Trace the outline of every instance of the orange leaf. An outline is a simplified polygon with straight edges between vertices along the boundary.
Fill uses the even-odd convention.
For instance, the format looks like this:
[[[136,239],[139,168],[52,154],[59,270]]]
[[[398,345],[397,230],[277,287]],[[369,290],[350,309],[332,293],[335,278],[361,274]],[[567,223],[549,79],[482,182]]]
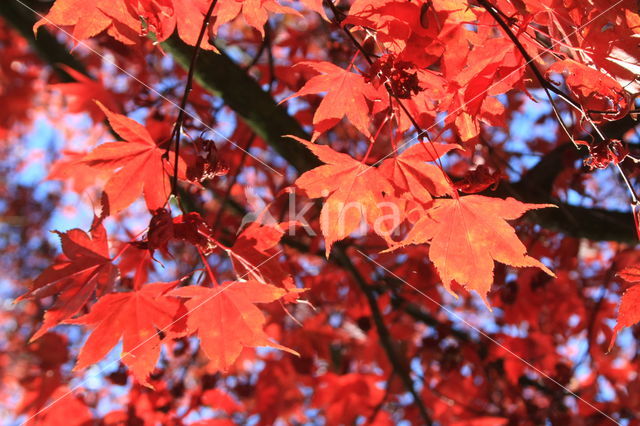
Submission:
[[[264,28],[270,13],[277,13],[290,14],[299,17],[303,17],[298,11],[290,7],[283,6],[274,0],[244,0],[242,1],[222,1],[217,4],[214,10],[214,15],[216,19],[213,29],[216,33],[219,27],[233,20],[241,14],[244,18],[245,22],[259,32],[264,39],[265,34]]]
[[[163,207],[171,191],[171,178],[173,171],[171,164],[162,157],[167,152],[161,143],[155,142],[147,128],[123,115],[111,112],[98,102],[100,107],[106,115],[114,131],[126,141],[107,142],[100,145],[83,158],[82,163],[101,171],[110,171],[112,175],[106,184],[104,190],[108,197],[111,211],[115,213],[123,209],[133,202],[143,191],[147,207],[152,211]],[[181,160],[180,169],[184,170],[185,166]]]
[[[59,26],[73,26],[71,33],[75,43],[88,39],[106,30],[114,38],[125,44],[134,44],[139,37],[140,23],[128,10],[125,0],[96,0],[92,1],[78,0],[57,0],[53,5],[47,15],[35,24],[33,29],[36,34],[38,28],[46,23]]]
[[[100,298],[88,314],[65,323],[87,325],[94,329],[80,352],[75,370],[82,369],[99,361],[122,339],[123,345],[121,360],[128,367],[139,382],[147,386],[151,386],[146,379],[155,366],[160,353],[160,338],[156,329],[165,331],[172,323],[181,303],[177,300],[164,295],[168,290],[175,286],[177,282],[147,284],[138,291],[108,294]]]
[[[384,202],[383,193],[392,194],[393,189],[389,182],[380,173],[377,168],[368,166],[345,154],[337,152],[328,146],[318,145],[293,137],[308,148],[322,161],[326,164],[305,173],[296,180],[295,185],[306,192],[310,198],[327,197],[321,211],[320,219],[322,232],[325,239],[325,251],[328,258],[333,243],[347,237],[359,227],[363,220],[372,225],[374,229],[383,233],[390,230],[380,221],[383,217],[382,204]]]
[[[215,288],[209,288],[192,286],[182,287],[172,291],[171,295],[190,299],[185,304],[188,310],[187,329],[189,333],[197,333],[200,340],[202,349],[210,360],[213,368],[225,371],[235,362],[244,347],[257,347],[261,346],[277,348],[297,355],[295,351],[272,342],[264,331],[265,319],[263,313],[256,307],[254,303],[269,303],[279,299],[288,294],[285,290],[273,286],[252,281],[234,281]]]
[[[31,341],[39,338],[50,329],[66,319],[71,317],[82,308],[96,288],[105,291],[111,287],[117,275],[117,267],[111,263],[108,251],[107,235],[103,225],[95,220],[90,235],[79,229],[73,229],[64,233],[56,232],[60,238],[65,257],[43,271],[34,281],[30,291],[18,299],[29,298],[42,298],[53,295],[59,294],[55,304],[45,313],[43,325],[32,337]]]
[[[419,220],[399,246],[431,242],[429,256],[436,267],[446,289],[455,296],[450,287],[453,281],[479,293],[488,308],[487,294],[493,281],[494,261],[517,267],[538,267],[551,276],[556,276],[544,264],[526,254],[526,248],[518,239],[514,230],[506,221],[518,218],[528,210],[554,206],[543,204],[524,204],[512,198],[500,199],[474,195],[470,195],[453,199],[438,199],[424,217]]]
[[[366,82],[363,76],[349,71],[328,62],[303,62],[296,65],[308,67],[321,74],[312,77],[298,92],[282,101],[295,97],[324,92],[326,93],[315,113],[313,118],[314,132],[312,140],[316,139],[319,135],[332,128],[345,116],[359,131],[368,137],[372,136],[369,131],[370,114],[367,100],[372,101],[381,98],[373,85]]]
[[[622,118],[626,113],[629,102],[628,96],[619,83],[607,75],[595,69],[575,61],[568,59],[554,63],[548,70],[546,74],[555,73],[565,73],[567,85],[573,94],[578,97],[578,100],[587,110],[598,111],[602,112],[589,114],[594,120],[599,121],[600,119],[615,120]]]
[[[443,155],[454,149],[462,149],[458,144],[430,143],[419,143],[412,146],[396,157],[387,159],[379,166],[380,173],[387,178],[396,189],[397,196],[408,192],[417,202],[424,203],[431,200],[433,196],[453,195],[454,190],[439,167],[435,165],[426,163],[435,161]]]
[[[277,226],[265,225],[254,222],[242,231],[229,251],[229,255],[237,275],[252,279],[262,283],[271,283],[293,292],[288,294],[287,299],[295,300],[298,296],[295,291],[296,287],[292,277],[275,254],[274,248],[280,241],[285,231]]]
[[[53,84],[48,87],[61,91],[67,97],[68,111],[71,113],[77,113],[88,112],[94,122],[98,122],[104,119],[104,114],[93,100],[98,100],[112,110],[117,108],[117,103],[114,94],[105,88],[101,81],[93,80],[85,75],[67,66],[63,65],[60,67],[68,74],[76,80],[75,82]]]

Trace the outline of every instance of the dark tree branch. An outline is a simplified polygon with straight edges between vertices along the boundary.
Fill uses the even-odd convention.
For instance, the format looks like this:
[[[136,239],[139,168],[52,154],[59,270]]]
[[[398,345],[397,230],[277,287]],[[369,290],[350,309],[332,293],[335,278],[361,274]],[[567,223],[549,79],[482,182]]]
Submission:
[[[395,372],[399,375],[405,387],[411,394],[424,422],[428,424],[432,424],[431,418],[419,394],[415,388],[414,384],[407,367],[407,363],[402,361],[394,346],[393,339],[383,319],[383,315],[378,306],[374,290],[356,268],[346,253],[342,244],[339,243],[334,246],[332,254],[338,264],[339,264],[351,274],[360,289],[366,297],[381,344]]]

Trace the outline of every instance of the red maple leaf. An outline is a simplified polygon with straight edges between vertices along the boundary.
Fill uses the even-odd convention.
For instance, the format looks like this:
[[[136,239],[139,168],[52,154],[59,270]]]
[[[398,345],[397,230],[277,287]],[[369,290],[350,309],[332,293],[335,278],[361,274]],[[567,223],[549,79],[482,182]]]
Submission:
[[[364,374],[352,373],[339,376],[333,373],[327,373],[321,377],[321,381],[314,396],[314,405],[324,410],[328,424],[352,424],[358,416],[371,412],[384,396],[384,392],[376,383],[380,381],[382,377],[371,374]]]
[[[37,33],[38,28],[45,24],[73,27],[71,34],[74,39],[74,43],[85,40],[107,30],[108,34],[120,42],[127,44],[134,44],[139,37],[140,22],[129,12],[126,0],[96,0],[92,1],[78,0],[57,0],[53,5],[48,14],[37,22],[34,26],[34,33]]]
[[[368,137],[372,136],[368,129],[371,116],[367,101],[371,101],[384,99],[379,90],[375,89],[363,76],[344,69],[328,62],[313,62],[307,61],[295,65],[308,67],[319,73],[308,81],[299,91],[282,101],[283,102],[294,97],[326,92],[326,94],[315,112],[313,119],[314,131],[312,141],[316,139],[319,135],[332,128],[345,116],[359,131]]]
[[[304,191],[311,198],[327,197],[320,213],[321,229],[325,239],[325,249],[327,258],[334,242],[344,239],[358,228],[363,221],[372,225],[379,233],[384,234],[392,230],[384,223],[377,221],[383,214],[382,204],[384,200],[383,194],[393,194],[393,187],[377,169],[354,159],[349,155],[337,152],[325,145],[317,145],[301,139],[293,137],[314,153],[320,160],[326,164],[304,173],[296,180],[295,185]]]
[[[113,93],[106,89],[100,80],[94,80],[79,72],[67,66],[60,66],[64,71],[76,80],[76,82],[52,84],[49,87],[56,89],[63,93],[67,98],[68,111],[71,113],[77,113],[88,112],[94,122],[98,122],[104,119],[104,114],[94,101],[97,100],[106,105],[107,109],[114,110],[118,108],[118,104]]]
[[[235,269],[237,276],[245,276],[262,283],[270,283],[284,288],[290,292],[296,288],[292,277],[282,264],[274,249],[278,244],[284,234],[284,229],[278,226],[266,225],[254,222],[242,231],[229,251],[229,255]],[[293,292],[284,297],[288,300],[297,298],[297,294]]]
[[[625,159],[629,153],[628,149],[619,139],[607,139],[599,141],[595,141],[591,143],[579,140],[574,141],[578,145],[586,146],[589,151],[589,156],[584,161],[584,165],[588,167],[590,170],[607,168],[611,162],[617,165]]]
[[[301,18],[302,16],[298,11],[290,7],[283,6],[274,0],[242,0],[240,1],[222,1],[217,4],[214,10],[214,16],[217,18],[213,30],[217,32],[218,28],[224,24],[230,22],[241,14],[244,18],[245,22],[256,30],[261,33],[263,38],[265,35],[264,28],[270,13],[282,13],[291,14]]]
[[[137,15],[143,18],[146,25],[145,32],[152,32],[157,42],[162,42],[169,38],[174,32],[177,26],[178,36],[187,44],[195,46],[210,2],[206,0],[140,0],[131,5]],[[203,37],[200,48],[207,50],[218,50],[209,41],[207,37]],[[138,22],[138,29],[141,30],[141,26]]]
[[[95,422],[90,409],[80,397],[72,394],[73,390],[66,386],[59,386],[48,396],[52,402],[46,405],[43,402],[42,406],[28,411],[29,420],[23,424],[28,425],[42,425],[53,426],[80,425],[87,425]],[[34,378],[33,383],[27,384],[27,389],[31,390],[31,388],[42,382],[46,382],[52,379],[46,375],[41,377]]]
[[[171,182],[173,171],[171,163],[164,158],[166,151],[164,146],[169,138],[156,142],[148,129],[135,121],[122,115],[111,112],[98,102],[98,104],[106,115],[112,128],[125,141],[108,142],[100,145],[84,157],[82,163],[96,169],[101,172],[108,171],[112,174],[105,186],[104,190],[107,195],[111,211],[115,213],[125,208],[143,192],[148,209],[154,211],[164,206],[171,192]],[[180,170],[185,171],[184,163],[180,160]],[[180,177],[185,177],[183,172]]]
[[[174,290],[169,294],[179,297],[189,298],[185,305],[188,310],[187,329],[188,333],[197,333],[203,350],[211,362],[212,368],[225,371],[233,364],[244,347],[256,347],[263,346],[276,348],[298,355],[295,351],[275,343],[269,339],[268,335],[264,332],[265,318],[261,311],[256,307],[254,303],[269,303],[279,299],[288,293],[283,289],[254,281],[234,281],[212,288],[191,286],[183,287]]]
[[[494,261],[517,267],[538,267],[551,276],[556,276],[544,264],[526,254],[526,248],[519,240],[514,230],[505,220],[517,219],[528,210],[554,206],[539,204],[524,204],[512,198],[500,199],[474,195],[470,195],[453,199],[437,199],[424,217],[417,222],[404,240],[396,247],[412,244],[430,243],[429,257],[436,267],[446,289],[455,296],[450,286],[454,281],[463,286],[479,293],[485,303],[489,307],[487,296],[493,280]]]
[[[619,332],[624,328],[632,326],[640,321],[640,309],[638,309],[640,302],[640,285],[638,284],[640,281],[640,267],[634,265],[621,270],[617,275],[626,281],[636,284],[629,288],[625,291],[621,299],[619,309],[617,321],[613,331],[608,350],[611,350]]]
[[[578,101],[582,104],[594,121],[621,119],[627,112],[629,103],[629,96],[617,81],[605,74],[588,66],[569,59],[554,63],[547,71],[547,75],[554,73],[564,73],[567,85],[572,93],[578,97]]]
[[[58,294],[58,298],[54,304],[44,315],[44,322],[38,331],[31,337],[32,341],[40,337],[50,329],[66,319],[71,317],[82,308],[96,288],[103,292],[110,289],[117,275],[117,267],[111,263],[107,238],[107,233],[96,217],[90,235],[79,229],[75,229],[65,232],[56,232],[60,238],[64,255],[60,260],[43,271],[33,282],[31,290],[17,299],[34,298],[41,298]]]
[[[167,331],[174,321],[181,305],[179,301],[166,295],[169,290],[175,286],[177,282],[146,284],[138,291],[107,294],[99,299],[92,307],[90,313],[65,323],[87,325],[94,330],[83,346],[74,369],[79,370],[98,362],[122,339],[123,343],[121,359],[140,383],[150,387],[147,377],[154,368],[160,353],[160,338],[156,330]]]
[[[421,142],[410,147],[398,156],[384,160],[379,169],[380,173],[387,178],[396,189],[396,195],[409,194],[418,202],[423,203],[431,200],[433,196],[453,195],[454,190],[441,169],[436,165],[427,162],[434,162],[443,155],[454,149],[461,149],[460,145],[440,143],[425,143]]]
[[[95,184],[96,179],[102,179],[107,177],[109,173],[107,170],[96,174],[96,170],[91,168],[81,161],[86,156],[86,152],[62,151],[63,156],[51,165],[47,179],[50,180],[59,180],[71,184],[72,189],[79,194]]]
[[[468,194],[481,192],[493,185],[493,190],[499,184],[500,180],[503,176],[499,170],[491,170],[486,164],[480,164],[473,170],[466,173],[461,180],[455,183],[456,189]]]
[[[103,293],[111,288],[117,274],[117,267],[111,263],[108,251],[107,235],[103,226],[96,218],[89,235],[80,229],[73,229],[63,233],[57,232],[60,238],[64,257],[44,271],[35,279],[29,292],[22,296],[18,300],[26,298],[41,298],[58,294],[57,302],[45,313],[43,325],[32,337],[32,341],[39,338],[50,329],[66,319],[71,317],[83,307],[97,287]]]
[[[173,218],[168,210],[162,208],[153,212],[152,218],[150,222],[146,240],[133,243],[139,248],[149,250],[153,256],[154,250],[158,249],[165,255],[170,255],[168,249],[168,245],[171,240],[180,240],[189,242],[195,246],[205,255],[209,254],[215,247],[215,240],[211,239],[212,231],[201,216],[197,213],[193,212]]]

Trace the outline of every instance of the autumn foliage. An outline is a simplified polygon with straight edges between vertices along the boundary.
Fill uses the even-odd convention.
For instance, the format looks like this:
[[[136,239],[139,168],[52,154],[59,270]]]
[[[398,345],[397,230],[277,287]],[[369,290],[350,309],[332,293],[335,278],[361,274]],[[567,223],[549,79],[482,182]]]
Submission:
[[[640,253],[635,249],[640,233],[638,188],[640,144],[636,127],[639,64],[640,12],[636,1],[502,0],[100,0],[4,1],[0,5],[0,244],[4,303],[0,323],[5,338],[0,346],[0,420],[34,425],[427,424],[455,425],[636,424],[640,415],[640,379],[636,323],[640,322]]]

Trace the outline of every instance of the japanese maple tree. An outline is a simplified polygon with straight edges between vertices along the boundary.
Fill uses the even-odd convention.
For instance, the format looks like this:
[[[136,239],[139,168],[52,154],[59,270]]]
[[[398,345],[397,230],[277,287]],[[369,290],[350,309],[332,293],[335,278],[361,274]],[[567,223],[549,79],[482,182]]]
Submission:
[[[564,424],[635,424],[640,417],[639,329],[640,315],[640,226],[638,113],[640,12],[636,1],[502,0],[98,0],[5,0],[0,3],[0,243],[2,280],[0,420],[36,425],[419,424],[467,425]]]

